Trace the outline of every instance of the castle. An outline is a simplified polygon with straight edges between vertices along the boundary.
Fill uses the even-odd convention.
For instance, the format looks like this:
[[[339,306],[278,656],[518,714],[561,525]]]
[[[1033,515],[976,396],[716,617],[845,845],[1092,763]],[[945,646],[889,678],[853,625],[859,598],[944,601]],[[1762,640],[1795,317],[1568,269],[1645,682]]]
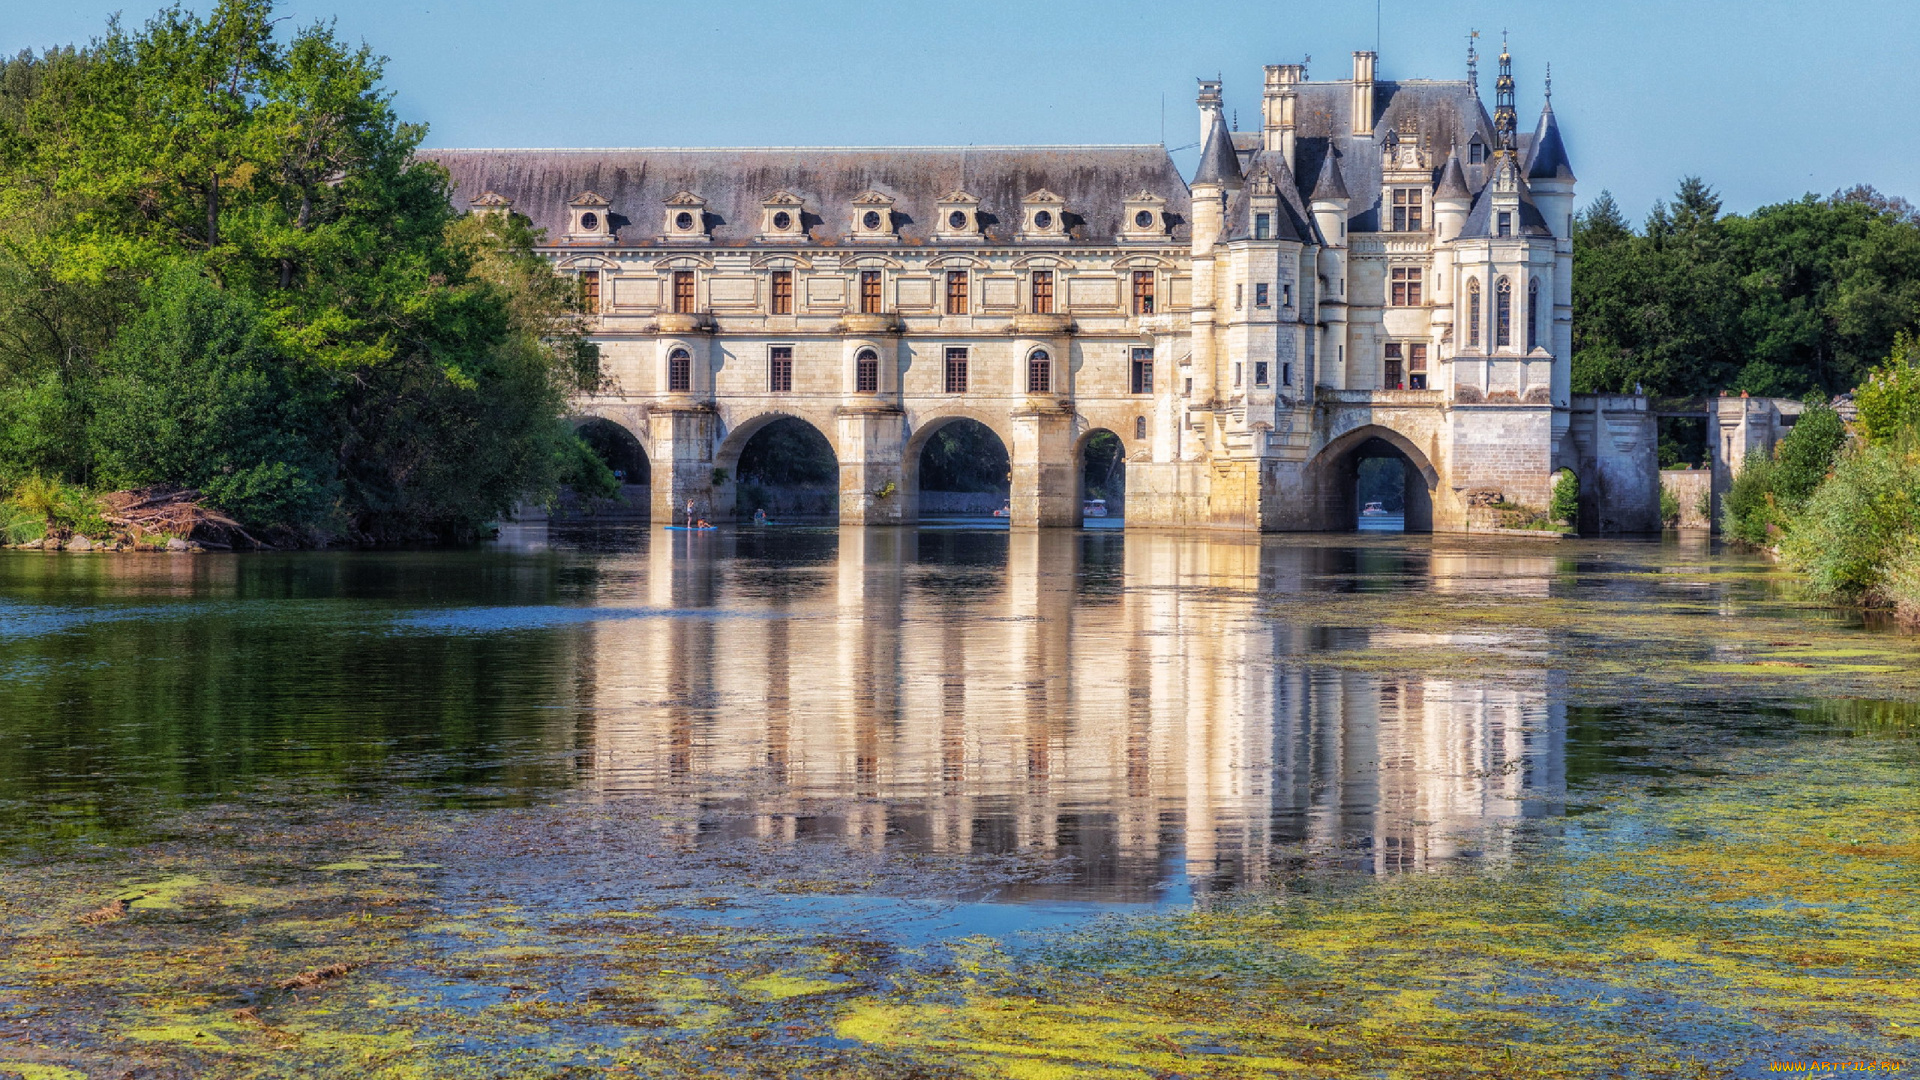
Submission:
[[[1404,461],[1408,529],[1465,530],[1490,502],[1545,507],[1557,468],[1581,475],[1591,520],[1627,531],[1659,527],[1654,420],[1643,398],[1571,394],[1571,276],[1575,178],[1549,97],[1531,134],[1520,134],[1510,56],[1503,46],[1491,115],[1476,80],[1380,80],[1374,52],[1355,52],[1350,79],[1311,82],[1303,64],[1266,67],[1259,131],[1230,130],[1217,79],[1199,82],[1200,163],[1189,185],[1161,146],[1109,146],[431,151],[475,211],[524,213],[548,233],[542,252],[579,279],[607,385],[576,403],[580,415],[618,423],[646,450],[656,520],[691,501],[718,517],[733,512],[735,467],[748,440],[768,422],[794,416],[821,431],[839,460],[841,521],[878,525],[916,520],[919,451],[941,426],[963,417],[987,425],[1009,450],[1013,526],[1078,525],[1082,450],[1091,433],[1110,430],[1125,447],[1127,524],[1202,526],[1261,531],[1353,528],[1358,464],[1383,455]]]

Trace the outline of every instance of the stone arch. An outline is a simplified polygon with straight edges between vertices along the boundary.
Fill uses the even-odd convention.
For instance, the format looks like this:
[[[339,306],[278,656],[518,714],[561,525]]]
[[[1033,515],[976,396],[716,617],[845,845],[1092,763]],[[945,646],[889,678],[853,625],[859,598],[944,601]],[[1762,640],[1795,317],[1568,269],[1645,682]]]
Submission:
[[[790,421],[804,426],[822,439],[834,459],[832,488],[837,491],[841,451],[832,435],[833,424],[822,425],[816,418],[790,412],[770,411],[756,414],[731,426],[716,448],[713,459],[715,473],[713,504],[716,515],[750,514],[756,507],[742,505],[739,500],[742,478],[740,472],[742,458],[751,442],[770,427],[781,422]],[[801,504],[819,500],[811,498],[803,499],[796,497],[786,511],[789,516],[824,516],[833,513],[833,506],[815,507]],[[771,511],[786,507],[785,503],[767,508]]]
[[[1352,531],[1360,507],[1355,503],[1359,463],[1369,457],[1398,456],[1406,468],[1406,532],[1432,532],[1435,499],[1439,496],[1440,474],[1425,452],[1407,436],[1385,425],[1367,424],[1355,428],[1332,440],[1309,461],[1308,472],[1317,494],[1319,527],[1328,531]]]
[[[619,420],[607,416],[587,414],[570,417],[569,423],[573,431],[589,444],[608,467],[624,474],[625,484],[637,486],[650,484],[652,458],[642,438]],[[597,438],[596,433],[605,432],[608,438]]]
[[[921,462],[930,438],[941,429],[959,421],[971,421],[979,424],[997,438],[1011,463],[1013,442],[1010,426],[1004,416],[981,410],[964,407],[949,407],[920,417],[908,434],[903,449],[902,471],[903,485],[909,499],[906,520],[915,520],[923,511],[921,504]]]
[[[1090,426],[1074,439],[1072,460],[1077,486],[1076,495],[1083,513],[1088,501],[1096,497],[1102,498],[1108,518],[1124,518],[1126,462],[1131,458],[1134,441],[1128,438],[1129,433],[1101,426]],[[1097,483],[1095,476],[1096,463],[1089,458],[1088,452],[1096,437],[1102,435],[1112,436],[1118,445]]]

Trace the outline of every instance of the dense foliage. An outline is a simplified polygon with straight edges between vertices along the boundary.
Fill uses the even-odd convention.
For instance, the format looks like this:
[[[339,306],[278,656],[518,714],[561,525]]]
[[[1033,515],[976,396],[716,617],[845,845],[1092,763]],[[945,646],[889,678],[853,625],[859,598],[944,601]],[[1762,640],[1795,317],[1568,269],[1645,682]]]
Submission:
[[[1689,397],[1729,391],[1798,398],[1817,390],[1831,396],[1850,390],[1893,348],[1897,335],[1920,324],[1920,216],[1910,204],[1863,187],[1822,199],[1811,195],[1745,215],[1723,214],[1719,197],[1697,177],[1686,179],[1670,204],[1657,204],[1640,231],[1633,230],[1610,195],[1604,193],[1575,220],[1573,388],[1579,392],[1631,391],[1638,386],[1655,395]]]
[[[382,60],[318,23],[280,39],[270,0],[222,0],[204,17],[172,6],[133,32],[114,22],[93,45],[0,61],[0,487],[17,493],[31,482],[108,487],[163,483],[189,486],[244,522],[292,536],[380,539],[465,535],[521,498],[540,496],[580,464],[579,442],[557,422],[569,390],[597,379],[594,354],[574,328],[569,290],[532,248],[538,238],[523,218],[456,216],[444,171],[413,156],[425,129],[399,121],[381,84]]]

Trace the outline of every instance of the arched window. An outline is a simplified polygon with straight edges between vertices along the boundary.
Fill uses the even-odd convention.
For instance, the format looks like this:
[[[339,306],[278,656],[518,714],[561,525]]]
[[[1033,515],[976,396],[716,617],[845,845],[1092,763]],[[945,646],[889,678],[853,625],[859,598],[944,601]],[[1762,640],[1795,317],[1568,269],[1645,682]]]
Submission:
[[[1525,311],[1527,330],[1527,350],[1530,352],[1539,347],[1539,334],[1538,330],[1540,281],[1536,278],[1530,281]]]
[[[1471,348],[1479,348],[1481,344],[1482,326],[1481,290],[1477,279],[1471,279],[1468,284],[1467,295],[1468,320],[1467,335],[1467,345]]]
[[[668,391],[675,393],[686,393],[691,391],[691,355],[685,348],[675,348],[670,354],[668,362]]]
[[[1513,297],[1511,284],[1508,279],[1502,278],[1497,282],[1494,321],[1495,338],[1494,343],[1496,347],[1509,347],[1512,342],[1511,330]]]
[[[1028,392],[1038,394],[1052,393],[1050,356],[1043,350],[1036,350],[1029,355],[1028,372]]]
[[[1135,440],[1143,440],[1147,438],[1147,418],[1143,416],[1137,416],[1135,420]]]
[[[879,364],[877,353],[872,348],[862,348],[856,356],[856,391],[862,393],[878,393],[878,382]]]

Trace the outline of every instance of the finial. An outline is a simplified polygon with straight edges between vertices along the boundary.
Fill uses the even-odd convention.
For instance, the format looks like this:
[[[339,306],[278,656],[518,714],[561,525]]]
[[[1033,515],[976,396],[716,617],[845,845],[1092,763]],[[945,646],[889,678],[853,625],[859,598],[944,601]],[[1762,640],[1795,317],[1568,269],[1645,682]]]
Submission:
[[[1477,69],[1478,57],[1475,41],[1479,36],[1478,29],[1472,29],[1468,36],[1468,47],[1467,63],[1468,81],[1477,95],[1478,79]]]
[[[1546,65],[1545,86],[1545,98],[1549,103],[1551,100],[1552,88],[1551,65],[1549,61]]]

